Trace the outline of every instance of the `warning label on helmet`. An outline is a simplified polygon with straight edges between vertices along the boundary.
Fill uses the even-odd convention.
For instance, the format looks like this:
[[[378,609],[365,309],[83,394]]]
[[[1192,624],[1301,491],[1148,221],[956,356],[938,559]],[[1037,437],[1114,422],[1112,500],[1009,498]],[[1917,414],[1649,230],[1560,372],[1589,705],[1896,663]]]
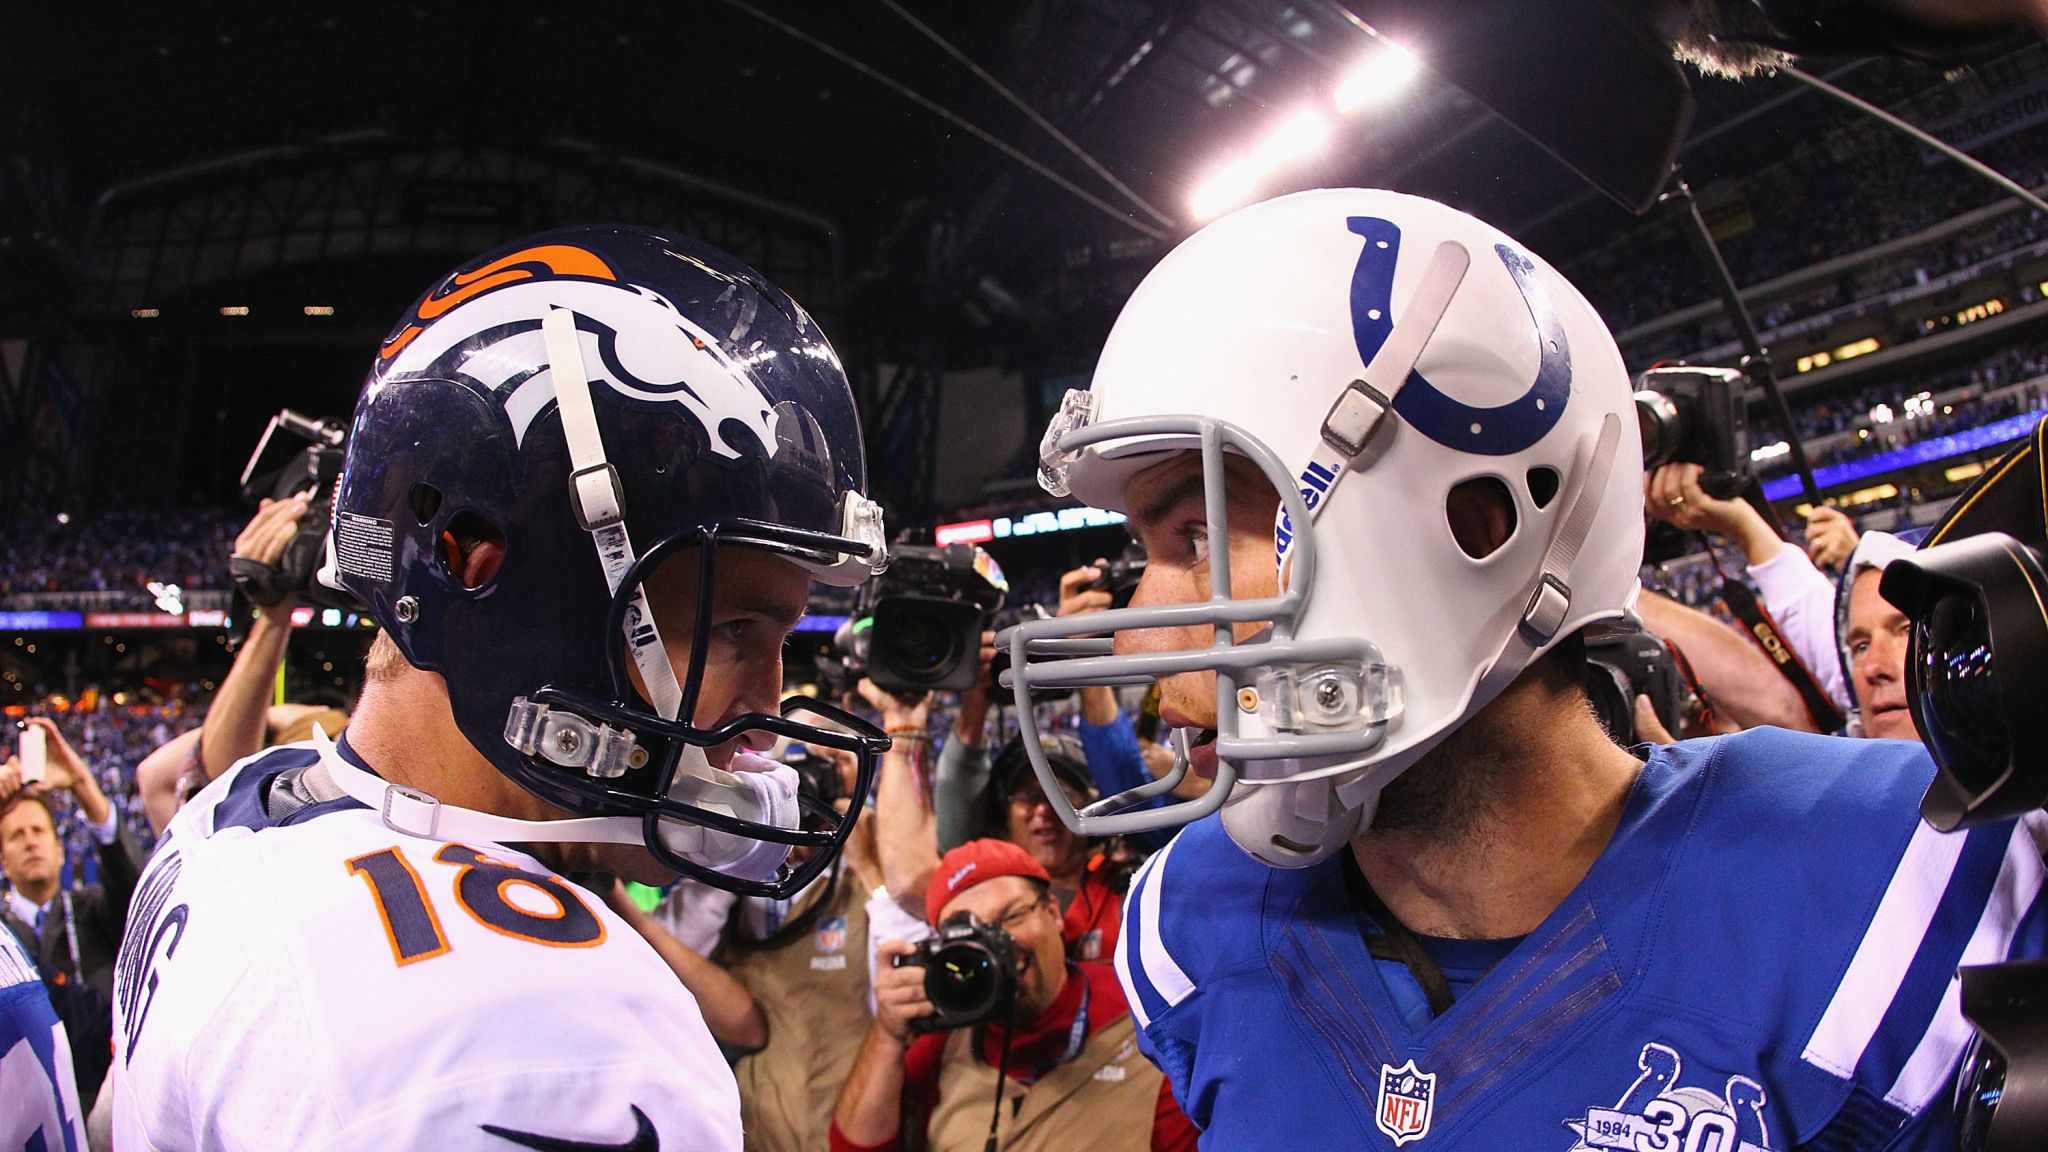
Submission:
[[[395,577],[394,544],[395,537],[393,522],[349,512],[337,513],[335,536],[337,568],[344,574],[387,583]]]

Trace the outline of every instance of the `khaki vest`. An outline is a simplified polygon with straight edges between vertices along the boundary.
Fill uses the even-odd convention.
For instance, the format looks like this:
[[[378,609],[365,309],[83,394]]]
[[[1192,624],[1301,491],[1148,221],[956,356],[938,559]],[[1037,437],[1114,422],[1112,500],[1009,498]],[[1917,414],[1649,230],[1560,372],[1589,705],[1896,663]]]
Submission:
[[[734,1069],[742,1099],[745,1147],[750,1152],[818,1152],[826,1147],[832,1110],[871,1022],[866,1008],[868,927],[861,887],[850,871],[842,876],[832,902],[800,936],[770,948],[734,948],[726,954],[728,970],[752,993],[769,1023],[767,1048],[739,1060]]]
[[[1138,1051],[1133,1017],[1126,1013],[1088,1039],[1077,1058],[1057,1067],[1029,1088],[1006,1077],[998,1146],[1001,1152],[1075,1152],[1149,1152],[1163,1074]],[[997,1071],[972,1055],[973,1029],[961,1029],[948,1038],[941,1067],[937,1102],[928,1124],[930,1152],[980,1152],[985,1144],[996,1089]]]

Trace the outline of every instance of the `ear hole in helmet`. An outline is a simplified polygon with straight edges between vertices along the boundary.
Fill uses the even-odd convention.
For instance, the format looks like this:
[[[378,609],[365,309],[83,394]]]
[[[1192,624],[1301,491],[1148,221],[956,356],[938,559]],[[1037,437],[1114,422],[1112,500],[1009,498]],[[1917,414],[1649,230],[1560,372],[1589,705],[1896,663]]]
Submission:
[[[1561,487],[1561,477],[1556,469],[1546,466],[1537,466],[1528,470],[1526,479],[1532,502],[1537,509],[1546,509]]]
[[[464,510],[451,519],[441,536],[441,557],[446,571],[458,584],[472,591],[483,587],[494,576],[505,554],[505,542],[502,532],[488,520],[473,510]]]
[[[418,524],[423,527],[431,523],[443,500],[441,491],[432,485],[421,482],[413,484],[408,493],[408,504]]]
[[[1506,484],[1497,477],[1485,476],[1465,480],[1454,487],[1447,498],[1446,512],[1450,530],[1459,547],[1472,559],[1481,560],[1493,554],[1513,536],[1517,526],[1516,505]]]

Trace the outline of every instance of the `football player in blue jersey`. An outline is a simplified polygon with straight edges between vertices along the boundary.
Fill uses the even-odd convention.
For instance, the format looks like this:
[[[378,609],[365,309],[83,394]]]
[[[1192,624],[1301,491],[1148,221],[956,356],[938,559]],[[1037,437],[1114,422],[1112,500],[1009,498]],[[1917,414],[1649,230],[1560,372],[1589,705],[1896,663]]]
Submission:
[[[1767,729],[1651,750],[1612,745],[1583,699],[1581,628],[1630,614],[1643,539],[1641,454],[1629,379],[1612,339],[1582,294],[1523,246],[1478,220],[1431,201],[1379,190],[1325,190],[1281,198],[1225,216],[1173,250],[1137,289],[1111,332],[1089,391],[1071,394],[1044,438],[1041,479],[1051,491],[1124,512],[1152,561],[1130,608],[1023,624],[1007,633],[1022,720],[1031,689],[1156,678],[1181,751],[1175,775],[1064,818],[1091,836],[1191,823],[1135,879],[1116,959],[1147,1050],[1212,1148],[1632,1149],[1642,1152],[1953,1147],[1953,1073],[1970,1033],[1957,1010],[1956,967],[2043,951],[2041,817],[1944,836],[1921,824],[1916,806],[1933,768],[1917,743],[1803,736]],[[1203,799],[1140,812],[1119,810],[1172,789],[1189,770],[1217,779]]]

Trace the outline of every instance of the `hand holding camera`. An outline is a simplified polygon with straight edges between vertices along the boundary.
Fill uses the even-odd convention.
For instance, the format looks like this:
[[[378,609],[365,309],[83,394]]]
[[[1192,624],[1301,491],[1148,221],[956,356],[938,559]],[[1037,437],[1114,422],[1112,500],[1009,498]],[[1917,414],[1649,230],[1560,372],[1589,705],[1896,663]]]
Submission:
[[[88,772],[84,762],[70,746],[52,721],[44,717],[32,717],[19,723],[17,760],[13,762],[19,770],[19,788],[36,787],[44,791],[75,791]]]
[[[888,976],[895,980],[899,973],[918,973],[916,1000],[903,997],[906,1034],[957,1030],[1008,1013],[1016,1002],[1019,984],[1017,943],[1000,925],[985,923],[968,911],[959,911],[938,926],[937,934],[913,945],[902,945],[891,954],[886,943],[882,950],[890,956]],[[882,1001],[883,977],[877,976],[878,1006]]]
[[[886,940],[879,944],[877,950],[878,967],[873,978],[877,1009],[875,1020],[884,1033],[900,1043],[908,1043],[913,1033],[912,1021],[930,1016],[936,1010],[925,994],[924,968],[905,963],[917,950],[917,945],[902,940]]]
[[[310,489],[281,499],[263,499],[257,513],[237,536],[230,561],[231,570],[251,600],[259,605],[263,615],[275,625],[289,625],[292,611],[298,601],[298,590],[277,581],[280,564],[287,548],[299,534],[300,526],[310,507]]]

